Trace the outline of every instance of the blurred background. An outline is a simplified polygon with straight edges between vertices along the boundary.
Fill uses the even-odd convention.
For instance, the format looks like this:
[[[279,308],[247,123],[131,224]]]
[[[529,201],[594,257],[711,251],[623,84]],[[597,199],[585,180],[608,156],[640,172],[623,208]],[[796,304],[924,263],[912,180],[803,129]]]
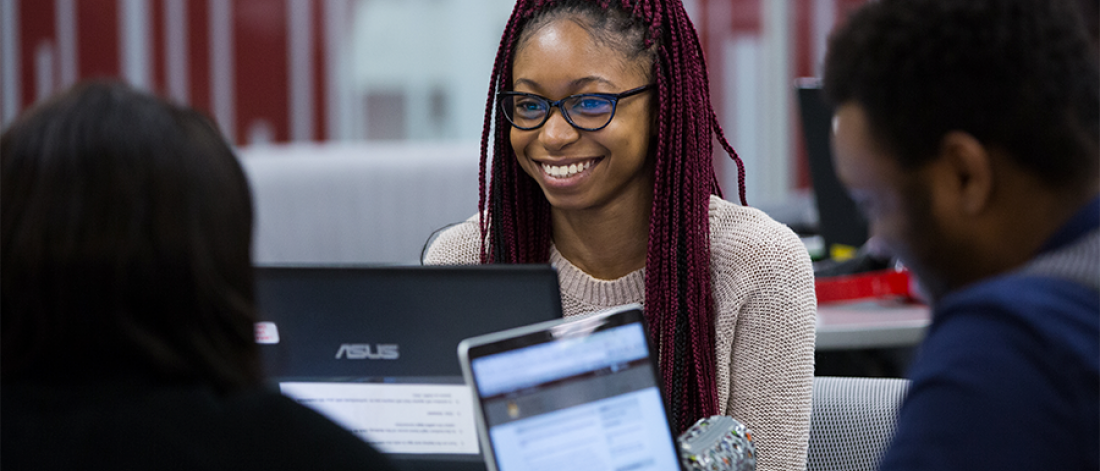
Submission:
[[[0,123],[7,125],[25,108],[80,79],[103,76],[120,77],[135,85],[208,112],[240,150],[257,194],[260,261],[409,261],[428,233],[446,223],[463,219],[476,212],[476,165],[491,66],[513,0],[0,0]],[[748,202],[797,229],[813,229],[816,216],[794,89],[795,78],[818,76],[829,31],[863,0],[686,0],[685,5],[696,26],[707,55],[713,103],[729,140],[746,164]],[[334,224],[352,225],[335,231],[364,234],[383,226],[414,226],[405,234],[390,234],[397,245],[367,253],[302,254],[309,237],[328,237]],[[302,183],[303,174],[328,166],[336,169],[316,180],[348,179],[347,186],[375,185],[368,215],[358,202],[349,211],[339,208],[360,190],[307,205],[301,198],[317,199],[316,188]],[[727,199],[736,200],[736,167],[717,146],[715,161]],[[273,237],[286,238],[295,255],[278,255]],[[349,243],[327,240],[318,244],[346,252]],[[418,163],[401,171],[386,167],[399,160]],[[444,175],[432,181],[423,170],[433,166]],[[426,206],[438,211],[429,216],[410,214]],[[340,194],[339,184],[331,184],[323,193]],[[329,216],[311,222],[320,206]],[[462,177],[466,182],[449,186],[444,181]],[[367,219],[357,225],[350,218]]]

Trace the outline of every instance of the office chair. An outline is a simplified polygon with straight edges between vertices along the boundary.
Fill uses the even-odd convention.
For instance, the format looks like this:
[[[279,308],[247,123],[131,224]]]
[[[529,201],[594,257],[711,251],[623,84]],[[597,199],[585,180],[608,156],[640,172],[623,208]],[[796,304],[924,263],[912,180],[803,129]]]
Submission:
[[[807,463],[807,471],[876,471],[896,429],[898,410],[909,388],[909,380],[892,378],[814,377],[811,426]]]

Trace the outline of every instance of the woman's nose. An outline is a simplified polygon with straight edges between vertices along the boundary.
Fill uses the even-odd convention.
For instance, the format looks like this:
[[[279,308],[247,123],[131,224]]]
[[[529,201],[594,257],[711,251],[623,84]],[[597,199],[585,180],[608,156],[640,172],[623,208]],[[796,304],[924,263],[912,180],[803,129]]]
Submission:
[[[546,148],[555,149],[560,148],[565,146],[579,138],[579,131],[572,126],[565,118],[560,109],[551,108],[547,120],[541,128],[540,133],[540,140]]]

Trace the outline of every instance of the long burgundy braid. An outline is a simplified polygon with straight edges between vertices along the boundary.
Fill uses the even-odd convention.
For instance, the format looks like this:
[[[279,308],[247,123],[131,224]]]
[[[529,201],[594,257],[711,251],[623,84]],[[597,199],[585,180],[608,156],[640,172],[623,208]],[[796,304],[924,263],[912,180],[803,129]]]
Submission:
[[[659,348],[661,379],[670,404],[670,421],[682,431],[699,418],[718,414],[715,349],[715,313],[710,281],[709,196],[721,194],[712,162],[712,139],[716,137],[738,167],[740,200],[745,205],[744,172],[743,163],[725,139],[709,99],[706,66],[695,30],[679,0],[590,0],[604,10],[616,7],[646,25],[644,49],[656,48],[653,74],[657,88],[658,129],[652,156],[655,160],[655,188],[650,220],[646,268],[645,309],[651,339]],[[492,71],[481,144],[480,199],[482,248],[481,263],[547,263],[551,241],[550,206],[536,182],[521,170],[510,144],[510,126],[496,108],[496,94],[511,86],[511,67],[517,42],[526,24],[534,17],[560,7],[582,3],[575,0],[518,0],[503,34]],[[489,185],[485,181],[491,132],[493,148]]]

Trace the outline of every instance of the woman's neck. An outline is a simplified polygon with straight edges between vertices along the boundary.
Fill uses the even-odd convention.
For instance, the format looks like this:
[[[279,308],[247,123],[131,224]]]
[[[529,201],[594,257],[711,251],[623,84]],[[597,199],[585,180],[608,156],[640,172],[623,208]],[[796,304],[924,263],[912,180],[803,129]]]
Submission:
[[[563,211],[551,208],[554,245],[563,257],[575,266],[594,278],[606,280],[614,280],[644,267],[648,248],[649,221],[652,204],[652,195],[643,200],[623,202],[598,208],[581,211]]]

